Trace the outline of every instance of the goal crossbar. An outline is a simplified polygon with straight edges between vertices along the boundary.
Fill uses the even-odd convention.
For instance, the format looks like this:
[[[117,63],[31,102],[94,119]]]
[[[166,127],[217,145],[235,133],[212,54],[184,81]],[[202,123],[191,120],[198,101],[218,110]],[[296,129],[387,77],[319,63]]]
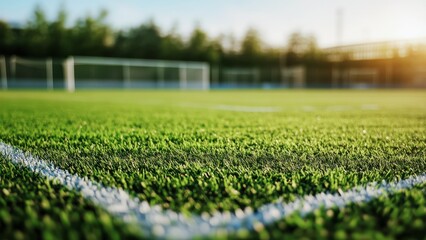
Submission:
[[[199,68],[208,67],[208,64],[203,62],[178,61],[162,60],[152,60],[130,59],[113,58],[93,57],[73,57],[75,65],[95,65],[99,64],[106,65],[122,66],[124,65],[131,66],[156,67],[179,68],[184,65],[188,68]]]

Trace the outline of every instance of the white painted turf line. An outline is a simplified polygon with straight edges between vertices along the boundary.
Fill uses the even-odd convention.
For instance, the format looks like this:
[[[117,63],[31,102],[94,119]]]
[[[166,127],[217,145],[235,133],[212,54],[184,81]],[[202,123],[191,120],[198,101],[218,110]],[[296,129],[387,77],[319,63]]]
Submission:
[[[127,192],[121,189],[103,186],[99,183],[91,181],[55,167],[51,164],[22,151],[7,144],[0,142],[0,153],[16,164],[21,164],[51,180],[59,182],[70,189],[78,192],[91,201],[105,209],[113,215],[129,223],[136,223],[144,234],[148,236],[162,238],[184,239],[214,234],[220,232],[232,232],[242,229],[253,229],[257,226],[270,224],[286,217],[298,211],[303,216],[312,212],[322,207],[326,208],[343,207],[348,204],[368,202],[380,196],[387,195],[426,182],[426,174],[424,174],[395,182],[388,183],[384,181],[380,183],[371,183],[366,186],[353,188],[345,192],[333,193],[322,193],[300,197],[293,202],[286,203],[281,200],[264,205],[254,212],[249,208],[243,210],[239,209],[234,213],[227,212],[223,213],[217,212],[212,215],[206,214],[188,216],[169,210],[163,210],[159,205],[151,206],[146,202],[130,196]]]
[[[279,112],[283,110],[281,107],[265,106],[249,106],[229,105],[206,105],[190,103],[182,103],[177,106],[184,107],[198,108],[205,109],[220,110],[224,111],[243,112],[261,113],[264,112]]]
[[[259,106],[260,107],[249,106],[245,106],[227,105],[219,105],[212,107],[212,109],[228,111],[243,112],[277,112],[281,111],[281,108],[277,107]]]

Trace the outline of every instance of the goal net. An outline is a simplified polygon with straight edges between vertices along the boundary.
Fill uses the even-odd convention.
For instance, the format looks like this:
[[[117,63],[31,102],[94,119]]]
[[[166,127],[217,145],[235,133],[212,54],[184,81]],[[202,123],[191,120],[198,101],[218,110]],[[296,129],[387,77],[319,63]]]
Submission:
[[[260,70],[257,68],[223,68],[222,71],[222,81],[226,86],[227,87],[257,87],[260,83]]]
[[[43,88],[52,89],[55,87],[61,87],[62,69],[61,70],[62,62],[60,61],[54,61],[50,58],[46,59],[30,59],[13,56],[9,59],[10,69],[10,73],[8,78],[6,75],[2,77],[2,84],[5,88],[9,87],[24,88]],[[2,58],[1,62],[3,63],[1,68],[4,68],[4,72],[6,72],[6,67],[2,67],[6,65],[6,60]]]
[[[171,88],[194,89],[209,89],[209,67],[208,63],[196,62],[166,61],[158,60],[144,60],[92,57],[70,57],[64,61],[65,86],[70,92],[77,88]]]
[[[348,70],[347,77],[347,85],[352,88],[367,88],[376,87],[378,83],[378,81],[379,73],[377,69],[371,68],[351,68]]]

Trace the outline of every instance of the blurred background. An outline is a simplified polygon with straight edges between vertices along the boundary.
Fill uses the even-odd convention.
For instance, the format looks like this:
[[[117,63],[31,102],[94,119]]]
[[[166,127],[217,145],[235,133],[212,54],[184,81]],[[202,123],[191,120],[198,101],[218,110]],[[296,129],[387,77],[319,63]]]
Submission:
[[[2,88],[28,88],[67,89],[72,91],[76,88],[315,88],[375,88],[426,87],[426,0],[401,1],[397,0],[354,1],[276,0],[257,1],[253,0],[178,1],[94,0],[89,1],[5,0],[0,3],[0,75]]]

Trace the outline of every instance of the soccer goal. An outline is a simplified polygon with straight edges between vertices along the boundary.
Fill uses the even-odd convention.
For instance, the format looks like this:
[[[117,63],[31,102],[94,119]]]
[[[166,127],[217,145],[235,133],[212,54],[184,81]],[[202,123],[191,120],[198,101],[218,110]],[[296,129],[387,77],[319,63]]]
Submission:
[[[6,72],[6,61],[4,57],[0,59],[0,64],[2,75],[2,84],[3,88],[13,87],[24,88],[41,88],[54,89],[54,80],[53,76],[54,70],[54,65],[60,66],[60,62],[54,62],[51,58],[43,59],[30,59],[13,56],[10,59],[10,76],[8,79]]]
[[[351,87],[352,88],[367,88],[376,87],[378,83],[379,73],[377,69],[373,68],[350,68],[347,72],[347,85]]]
[[[260,70],[257,68],[223,68],[222,71],[222,81],[226,86],[231,87],[257,87],[260,83]]]
[[[158,60],[123,59],[115,58],[85,57],[70,57],[64,61],[64,66],[65,86],[68,91],[74,91],[75,88],[171,88],[194,89],[209,89],[209,67],[208,63],[198,62],[168,61]]]

